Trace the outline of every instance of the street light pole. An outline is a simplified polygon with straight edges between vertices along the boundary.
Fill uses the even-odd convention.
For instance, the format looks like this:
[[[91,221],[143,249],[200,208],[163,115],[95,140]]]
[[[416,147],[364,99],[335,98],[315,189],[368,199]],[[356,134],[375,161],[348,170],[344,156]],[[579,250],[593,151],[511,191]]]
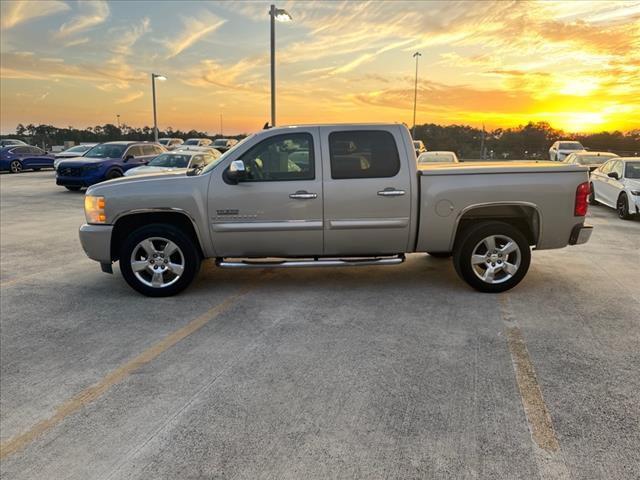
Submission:
[[[422,54],[418,52],[414,52],[413,56],[416,60],[415,78],[414,93],[414,102],[413,115],[413,119],[412,138],[415,138],[416,116],[417,94],[418,69],[418,60],[421,55]]]
[[[157,118],[156,97],[155,80],[157,79],[162,81],[166,80],[166,76],[159,74],[151,73],[152,85],[152,89],[153,109],[154,131],[154,141],[158,143],[158,135]]]
[[[117,124],[119,130],[120,127],[120,115],[118,114],[116,115],[117,119]]]
[[[278,9],[275,5],[271,4],[269,12],[270,18],[270,49],[271,63],[270,67],[271,87],[271,125],[273,128],[276,124],[276,96],[275,73],[275,21],[277,20],[283,22],[291,21],[292,19],[291,15],[283,9]]]
[[[270,53],[271,63],[270,67],[271,89],[271,126],[275,128],[276,122],[275,80],[275,13],[276,7],[272,4],[270,7]]]

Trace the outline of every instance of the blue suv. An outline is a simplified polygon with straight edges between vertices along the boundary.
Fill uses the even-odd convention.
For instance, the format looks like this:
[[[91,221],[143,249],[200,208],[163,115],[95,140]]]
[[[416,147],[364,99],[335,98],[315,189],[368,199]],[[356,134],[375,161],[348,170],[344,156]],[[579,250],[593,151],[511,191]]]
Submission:
[[[61,161],[57,167],[56,183],[65,187],[69,190],[76,191],[102,181],[122,177],[125,171],[148,163],[151,159],[167,150],[159,144],[147,142],[109,142],[97,145],[88,151],[84,156]]]

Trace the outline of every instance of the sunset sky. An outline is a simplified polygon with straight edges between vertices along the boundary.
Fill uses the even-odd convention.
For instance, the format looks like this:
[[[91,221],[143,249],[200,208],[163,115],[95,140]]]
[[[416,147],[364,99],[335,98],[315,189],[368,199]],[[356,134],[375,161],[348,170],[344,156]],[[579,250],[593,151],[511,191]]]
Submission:
[[[413,52],[420,51],[417,122],[495,127],[508,127],[532,121],[548,121],[554,127],[576,132],[640,128],[640,1],[492,2],[281,2],[276,5],[289,11],[294,22],[277,24],[278,124],[329,122],[412,122],[414,68]],[[117,113],[123,122],[133,126],[152,125],[150,72],[165,74],[169,80],[158,84],[158,119],[160,128],[196,129],[218,134],[222,115],[226,134],[256,131],[269,119],[269,2],[77,1],[2,1],[1,19],[0,126],[2,133],[13,132],[17,123],[48,123],[58,126],[82,127],[115,122]]]

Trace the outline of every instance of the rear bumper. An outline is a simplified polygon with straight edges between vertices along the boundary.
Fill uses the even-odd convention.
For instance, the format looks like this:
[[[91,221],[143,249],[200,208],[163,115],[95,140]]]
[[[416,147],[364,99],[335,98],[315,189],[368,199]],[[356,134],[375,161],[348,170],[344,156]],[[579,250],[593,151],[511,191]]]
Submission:
[[[113,225],[95,225],[85,224],[80,227],[79,235],[82,246],[88,257],[103,264],[105,263],[110,265],[112,261],[111,256],[111,241]]]
[[[579,224],[574,227],[571,233],[569,244],[572,245],[576,245],[583,244],[589,241],[591,235],[593,230],[593,226],[589,225]]]

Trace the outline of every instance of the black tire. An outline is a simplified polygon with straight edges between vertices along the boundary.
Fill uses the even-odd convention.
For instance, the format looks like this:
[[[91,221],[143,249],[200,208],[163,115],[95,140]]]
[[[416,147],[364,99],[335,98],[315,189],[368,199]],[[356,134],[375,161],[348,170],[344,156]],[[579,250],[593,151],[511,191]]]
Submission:
[[[13,173],[20,173],[23,171],[23,167],[22,163],[18,160],[14,160],[10,162],[10,172]]]
[[[618,215],[621,219],[627,220],[631,220],[634,216],[629,214],[628,200],[626,193],[622,192],[619,196],[616,204],[616,208]]]
[[[74,191],[74,192],[82,190],[80,186],[65,186],[66,189],[70,191]]]
[[[489,293],[498,293],[506,291],[514,287],[523,279],[527,272],[530,264],[531,254],[528,242],[523,234],[513,226],[503,222],[483,222],[471,226],[464,230],[456,240],[453,261],[457,274],[472,287],[479,291]],[[514,241],[518,248],[518,252],[506,254],[501,254],[503,260],[496,258],[497,253],[491,256],[491,252],[487,251],[487,263],[476,264],[479,270],[483,267],[500,269],[496,280],[500,283],[492,283],[482,280],[478,275],[472,264],[472,257],[475,249],[477,254],[483,240],[492,236],[507,238]],[[498,264],[510,265],[519,256],[519,263],[516,270],[511,275]],[[496,262],[491,264],[492,258]]]
[[[39,167],[35,167],[31,169],[35,172],[42,170],[41,169],[40,167]]]
[[[106,180],[109,180],[119,178],[123,176],[123,173],[119,170],[115,169],[110,171],[105,175]]]
[[[425,252],[430,256],[436,258],[448,258],[452,256],[452,252]]]
[[[596,200],[595,195],[594,186],[592,182],[590,185],[590,191],[588,199],[590,205],[599,205],[599,202]]]
[[[185,289],[194,279],[199,271],[201,263],[201,255],[194,241],[180,229],[170,224],[152,224],[136,229],[126,237],[122,243],[119,254],[120,268],[123,277],[130,286],[137,291],[147,296],[154,297],[162,297],[174,295]],[[152,238],[168,240],[176,244],[180,251],[183,261],[184,270],[175,282],[163,287],[154,287],[145,283],[136,276],[131,265],[132,253],[140,251],[138,246],[143,240]],[[163,282],[167,274],[170,281],[173,274],[168,270],[166,274],[162,273]],[[151,276],[151,269],[143,271],[140,275]],[[155,246],[163,244],[161,240],[153,240]]]

